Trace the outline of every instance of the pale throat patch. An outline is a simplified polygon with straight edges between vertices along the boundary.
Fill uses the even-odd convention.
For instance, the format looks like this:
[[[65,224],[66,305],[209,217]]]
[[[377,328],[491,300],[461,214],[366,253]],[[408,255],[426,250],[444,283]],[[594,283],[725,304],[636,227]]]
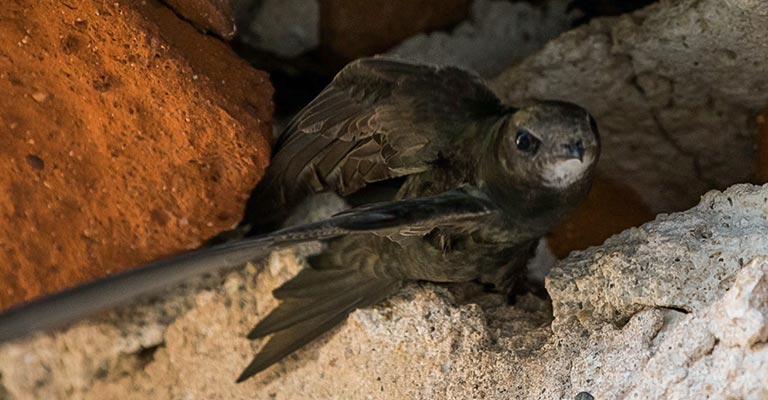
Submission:
[[[542,180],[546,186],[556,188],[564,188],[572,184],[582,178],[588,169],[592,162],[591,158],[585,158],[583,162],[576,159],[559,160],[546,166],[542,172]]]

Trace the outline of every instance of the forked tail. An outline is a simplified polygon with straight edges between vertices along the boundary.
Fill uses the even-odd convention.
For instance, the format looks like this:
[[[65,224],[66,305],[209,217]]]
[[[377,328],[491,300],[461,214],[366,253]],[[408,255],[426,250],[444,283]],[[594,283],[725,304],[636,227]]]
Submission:
[[[251,339],[261,338],[271,334],[273,335],[239,377],[236,382],[241,382],[267,368],[339,324],[355,309],[376,304],[394,292],[399,288],[399,280],[385,280],[369,276],[352,269],[341,269],[319,270],[307,268],[274,292],[275,297],[282,300],[281,304],[255,326],[247,337]]]

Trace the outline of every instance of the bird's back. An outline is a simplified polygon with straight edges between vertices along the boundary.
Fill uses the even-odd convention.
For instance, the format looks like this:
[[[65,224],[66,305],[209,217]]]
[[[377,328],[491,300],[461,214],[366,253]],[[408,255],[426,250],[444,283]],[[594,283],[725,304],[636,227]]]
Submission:
[[[476,133],[476,126],[503,113],[505,109],[499,100],[476,76],[457,68],[428,66],[377,58],[359,60],[345,67],[327,87],[291,121],[278,140],[270,167],[249,201],[247,220],[260,227],[256,231],[263,232],[273,229],[286,217],[288,212],[310,195],[328,190],[346,197],[379,182],[417,174],[456,163],[464,158],[462,152],[467,143],[476,143],[470,136]]]

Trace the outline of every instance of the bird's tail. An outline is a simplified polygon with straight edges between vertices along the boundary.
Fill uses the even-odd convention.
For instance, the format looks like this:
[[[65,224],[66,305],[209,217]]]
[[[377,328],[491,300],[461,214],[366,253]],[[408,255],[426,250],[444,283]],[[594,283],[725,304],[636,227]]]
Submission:
[[[282,300],[281,304],[255,326],[247,337],[251,339],[261,338],[271,334],[273,335],[236,381],[241,382],[267,368],[345,320],[348,315],[356,309],[376,304],[397,290],[400,281],[377,278],[352,269],[327,269],[321,270],[308,268],[273,292],[275,297]]]

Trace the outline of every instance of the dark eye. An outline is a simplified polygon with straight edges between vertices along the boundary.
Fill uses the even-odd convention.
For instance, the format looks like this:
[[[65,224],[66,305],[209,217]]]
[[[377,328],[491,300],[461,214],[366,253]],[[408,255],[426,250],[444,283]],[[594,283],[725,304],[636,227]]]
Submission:
[[[540,143],[539,139],[535,137],[528,131],[524,129],[520,129],[517,133],[515,142],[517,147],[520,151],[531,153],[535,153],[538,148]]]

